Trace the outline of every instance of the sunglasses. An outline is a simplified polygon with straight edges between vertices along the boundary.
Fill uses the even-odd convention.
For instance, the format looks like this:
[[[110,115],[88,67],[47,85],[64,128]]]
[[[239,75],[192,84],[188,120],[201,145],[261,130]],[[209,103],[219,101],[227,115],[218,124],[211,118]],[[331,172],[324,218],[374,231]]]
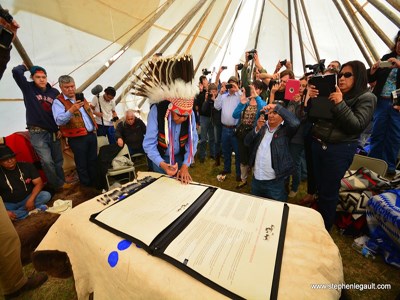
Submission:
[[[188,118],[188,115],[183,115],[176,113],[176,115],[180,118]]]
[[[343,75],[345,78],[349,78],[353,76],[354,75],[350,72],[346,72],[344,73],[339,73],[338,75],[338,79],[340,79]]]

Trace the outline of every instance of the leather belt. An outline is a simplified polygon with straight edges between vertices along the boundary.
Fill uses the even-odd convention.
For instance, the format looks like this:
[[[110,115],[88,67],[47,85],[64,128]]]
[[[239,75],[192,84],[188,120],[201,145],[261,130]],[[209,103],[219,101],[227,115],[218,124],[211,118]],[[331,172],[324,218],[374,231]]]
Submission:
[[[232,125],[230,126],[231,125],[226,125],[222,124],[224,128],[225,127],[231,129],[236,128],[236,125]]]
[[[46,132],[48,131],[44,129],[36,126],[28,126],[28,130],[34,132]]]

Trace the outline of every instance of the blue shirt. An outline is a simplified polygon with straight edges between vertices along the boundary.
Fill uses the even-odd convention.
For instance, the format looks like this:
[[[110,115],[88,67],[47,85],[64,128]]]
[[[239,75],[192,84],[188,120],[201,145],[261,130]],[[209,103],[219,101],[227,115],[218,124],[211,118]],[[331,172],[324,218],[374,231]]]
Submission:
[[[158,143],[158,115],[157,106],[153,105],[149,113],[147,121],[147,128],[143,143],[143,148],[146,153],[152,162],[153,162],[158,166],[160,166],[160,163],[164,161],[159,152],[157,147]],[[180,151],[179,139],[181,124],[177,124],[173,121],[171,121],[171,127],[170,129],[172,132],[174,147],[174,154],[177,155]],[[191,132],[193,147],[193,157],[195,154],[197,149],[198,137],[196,129],[196,124],[194,112],[192,110],[191,121]],[[189,167],[188,159],[189,155],[189,145],[188,142],[185,146],[185,150],[186,150],[183,163]],[[166,155],[168,155],[172,141],[171,140],[166,151]]]
[[[238,119],[233,118],[232,115],[234,111],[240,102],[241,94],[242,93],[237,92],[233,94],[232,95],[228,93],[222,94],[224,95],[219,94],[214,103],[214,108],[218,110],[221,110],[221,121],[223,125],[230,126],[234,126],[238,123]]]
[[[70,120],[73,115],[72,113],[67,110],[66,109],[64,105],[57,99],[55,99],[52,106],[52,110],[56,124],[60,126],[62,125],[66,125]],[[92,132],[95,128],[91,118],[90,117],[85,110],[83,106],[79,110],[81,113],[86,128],[88,132]],[[63,94],[64,98],[74,104],[76,101],[73,99],[68,98],[67,96]]]

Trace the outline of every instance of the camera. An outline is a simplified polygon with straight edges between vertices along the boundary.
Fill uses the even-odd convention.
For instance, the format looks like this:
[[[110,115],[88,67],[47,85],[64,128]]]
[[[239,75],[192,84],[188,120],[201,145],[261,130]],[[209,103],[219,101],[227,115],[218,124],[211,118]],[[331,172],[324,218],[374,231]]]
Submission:
[[[0,47],[6,48],[6,49],[10,48],[10,46],[14,36],[14,33],[5,28],[1,26],[0,27]]]
[[[254,54],[258,52],[257,51],[256,49],[251,49],[253,50],[248,51],[248,60],[252,60],[254,58]]]
[[[235,66],[237,66],[237,70],[240,71],[243,69],[244,65],[241,63],[240,63]]]
[[[280,61],[280,63],[282,66],[286,66],[287,60],[288,59],[283,59],[285,60]]]
[[[225,87],[227,89],[229,89],[233,87],[233,85],[231,84],[226,84]]]
[[[4,9],[0,6],[0,17],[4,19],[9,23],[11,24],[13,20],[13,18],[8,11]]]
[[[264,118],[265,121],[267,119],[267,115],[266,117],[267,112],[264,110],[260,110],[259,115],[259,117],[263,116]]]
[[[111,122],[115,122],[120,119],[116,116],[117,117],[114,117],[110,120]]]
[[[400,106],[400,89],[395,89],[397,90],[392,91],[391,96],[393,102],[393,106]]]
[[[307,68],[312,71],[305,73],[306,76],[312,75],[316,75],[320,73],[324,73],[325,69],[325,59],[321,59],[318,63],[313,65],[309,64],[305,66]]]
[[[271,79],[269,83],[268,88],[271,90],[274,85],[276,84],[280,84],[280,79]]]
[[[78,102],[79,101],[83,101],[84,99],[84,94],[82,93],[76,93],[75,96],[76,101]]]
[[[203,68],[205,69],[202,69],[202,74],[205,76],[209,75],[210,73],[211,75],[211,71],[207,70],[207,68]]]
[[[226,70],[227,68],[227,66],[222,66],[221,69]]]

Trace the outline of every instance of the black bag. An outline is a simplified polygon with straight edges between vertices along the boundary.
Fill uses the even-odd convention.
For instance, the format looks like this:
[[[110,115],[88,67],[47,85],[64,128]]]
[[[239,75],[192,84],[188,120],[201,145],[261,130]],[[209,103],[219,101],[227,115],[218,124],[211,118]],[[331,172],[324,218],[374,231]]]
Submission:
[[[253,128],[253,126],[241,123],[235,128],[234,133],[234,135],[239,138],[244,139],[248,132],[250,132]]]

